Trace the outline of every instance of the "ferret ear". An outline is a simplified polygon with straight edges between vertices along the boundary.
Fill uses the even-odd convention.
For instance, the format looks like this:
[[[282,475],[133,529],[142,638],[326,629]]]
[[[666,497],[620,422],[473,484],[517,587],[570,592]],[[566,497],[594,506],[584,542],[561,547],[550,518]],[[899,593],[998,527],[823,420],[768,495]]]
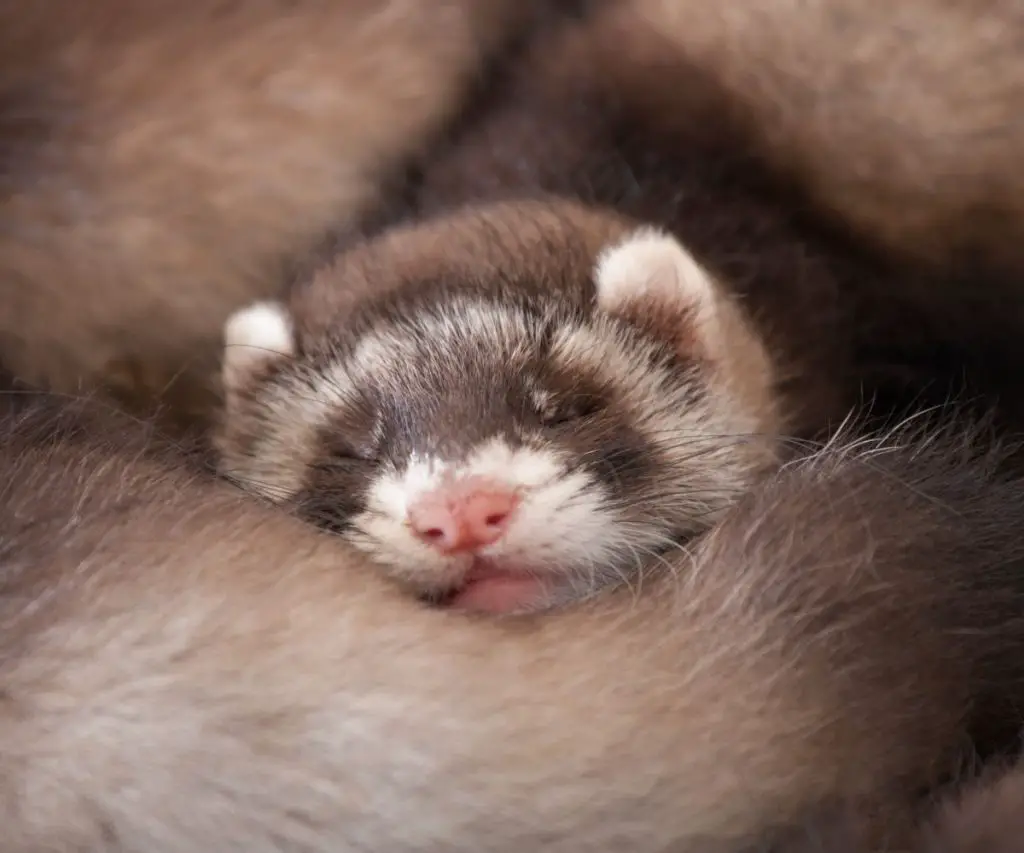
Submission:
[[[260,302],[239,310],[229,317],[224,326],[224,349],[222,363],[222,380],[225,393],[229,395],[250,383],[254,377],[266,367],[283,358],[294,357],[296,349],[292,318],[283,305],[275,302]]]
[[[594,275],[599,310],[624,318],[674,346],[681,355],[696,359],[706,368],[709,379],[728,398],[738,402],[745,410],[762,414],[775,412],[776,403],[774,363],[765,341],[724,286],[702,267],[674,237],[652,229],[641,229],[599,255]]]
[[[598,258],[594,275],[598,309],[634,322],[656,334],[668,336],[683,349],[706,355],[721,350],[723,331],[720,316],[726,296],[718,283],[675,238],[655,229],[643,228],[634,232],[621,242],[605,249]]]

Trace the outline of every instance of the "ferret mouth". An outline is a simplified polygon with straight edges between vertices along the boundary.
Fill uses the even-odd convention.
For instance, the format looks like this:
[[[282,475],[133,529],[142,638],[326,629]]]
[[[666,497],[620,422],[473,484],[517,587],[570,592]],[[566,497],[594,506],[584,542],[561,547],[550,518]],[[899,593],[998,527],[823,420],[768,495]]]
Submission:
[[[455,609],[494,614],[520,613],[538,609],[549,597],[549,582],[537,573],[507,564],[477,559],[472,565],[458,585],[433,601],[437,604]]]

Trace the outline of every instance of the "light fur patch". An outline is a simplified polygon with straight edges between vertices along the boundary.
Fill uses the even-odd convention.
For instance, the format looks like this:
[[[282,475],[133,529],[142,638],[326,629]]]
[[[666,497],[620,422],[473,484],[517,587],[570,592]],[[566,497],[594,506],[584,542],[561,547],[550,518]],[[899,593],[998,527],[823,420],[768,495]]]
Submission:
[[[450,306],[445,306],[393,321],[382,321],[362,336],[352,351],[338,367],[348,375],[347,382],[358,385],[369,380],[385,387],[397,373],[404,372],[425,341],[429,341],[430,359],[434,365],[458,370],[467,357],[466,342],[484,342],[488,350],[504,359],[514,359],[525,351],[533,322],[512,306],[499,306],[479,300],[467,299]]]
[[[603,250],[597,259],[594,277],[599,308],[612,314],[627,305],[641,300],[671,311],[687,310],[701,323],[713,321],[718,295],[718,284],[674,236],[653,228],[640,228],[621,242]]]
[[[411,457],[405,470],[385,473],[375,483],[370,492],[370,504],[374,509],[388,513],[398,518],[404,518],[410,505],[421,495],[438,487],[448,480],[474,476],[479,476],[505,483],[514,489],[537,489],[560,475],[565,468],[553,453],[527,448],[511,448],[501,439],[492,439],[475,449],[464,461],[454,464],[438,457]]]
[[[274,302],[259,302],[237,311],[224,324],[223,380],[226,388],[233,389],[243,386],[260,366],[281,357],[292,357],[295,351],[294,332],[291,318],[284,306]]]
[[[520,495],[520,502],[505,535],[498,542],[477,552],[480,556],[541,572],[594,571],[615,551],[616,530],[604,487],[583,471],[567,473],[563,461],[552,451],[510,447],[498,438],[480,444],[464,461],[454,464],[438,458],[416,458],[403,470],[383,474],[370,489],[366,510],[353,519],[355,543],[409,581],[428,588],[458,582],[472,559],[463,555],[444,556],[413,535],[406,522],[408,508],[418,497],[452,478],[480,476],[506,483]]]

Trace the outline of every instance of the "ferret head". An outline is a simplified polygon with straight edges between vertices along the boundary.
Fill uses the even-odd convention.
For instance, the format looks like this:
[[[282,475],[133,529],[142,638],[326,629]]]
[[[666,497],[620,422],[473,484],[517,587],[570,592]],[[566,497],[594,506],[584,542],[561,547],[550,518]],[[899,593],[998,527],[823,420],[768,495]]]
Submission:
[[[227,322],[223,375],[226,405],[218,442],[222,473],[268,499],[293,503],[307,519],[345,536],[413,590],[475,609],[502,611],[529,609],[575,598],[611,582],[631,580],[660,551],[701,531],[773,460],[778,425],[768,355],[727,293],[672,236],[644,228],[622,233],[592,252],[558,251],[546,242],[546,273],[533,262],[525,275],[511,250],[506,265],[469,273],[455,240],[433,239],[430,261],[397,264],[372,243],[356,261],[343,260],[312,286],[342,291],[352,276],[375,280],[380,292],[331,313],[330,321],[265,302],[242,310]]]

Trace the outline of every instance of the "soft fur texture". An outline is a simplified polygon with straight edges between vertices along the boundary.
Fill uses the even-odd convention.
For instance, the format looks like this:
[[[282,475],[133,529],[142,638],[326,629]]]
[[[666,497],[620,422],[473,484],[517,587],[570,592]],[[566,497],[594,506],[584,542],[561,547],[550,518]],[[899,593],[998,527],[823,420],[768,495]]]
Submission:
[[[937,815],[923,831],[922,853],[1019,853],[1024,847],[1024,766],[1006,772],[994,771],[939,806]]]
[[[225,317],[237,306],[281,288],[288,263],[312,249],[330,229],[351,222],[374,206],[380,189],[458,109],[492,57],[555,4],[539,0],[442,0],[425,4],[414,0],[248,0],[231,4],[214,0],[41,0],[31,3],[3,0],[0,4],[0,332],[0,363],[23,379],[65,392],[102,386],[137,407],[162,399],[178,421],[204,417],[212,409],[218,337]]]
[[[344,535],[393,575],[420,592],[506,609],[537,608],[584,596],[610,583],[628,582],[660,551],[707,529],[765,471],[778,463],[781,422],[771,358],[724,288],[673,237],[644,228],[615,235],[599,215],[587,230],[585,211],[535,204],[466,215],[416,229],[398,229],[342,258],[333,274],[343,286],[366,280],[379,295],[353,307],[319,336],[309,315],[260,304],[236,314],[227,325],[224,361],[225,413],[215,440],[223,473],[256,494],[297,507],[311,521]],[[500,535],[483,546],[446,551],[418,536],[411,519],[420,504],[475,478],[515,496]],[[488,225],[518,235],[499,267],[496,257],[506,244],[494,239],[487,261],[471,247]],[[419,248],[426,250],[410,271],[401,261]],[[528,236],[539,233],[547,250],[536,254]]]
[[[911,792],[953,768],[968,733],[999,734],[1020,720],[1024,487],[953,440],[897,435],[895,447],[831,448],[758,486],[697,549],[668,557],[668,578],[652,567],[632,588],[539,620],[487,623],[421,609],[381,583],[349,549],[194,472],[136,428],[37,409],[4,417],[0,485],[0,820],[4,851],[110,853],[427,851],[607,853],[757,849],[814,829],[847,805],[857,817],[851,837],[816,836],[819,851],[906,849],[962,853],[1019,850],[1019,775],[948,801],[923,838],[908,833]],[[542,75],[512,81],[533,117],[479,125],[426,177],[416,210],[433,211],[468,195],[562,189],[579,154],[608,155],[588,111],[624,83],[633,95],[609,127],[620,143],[647,117],[678,119],[670,148],[738,155],[693,160],[699,180],[684,193],[652,149],[639,158],[612,156],[590,179],[597,200],[609,187],[629,201],[635,176],[661,176],[667,204],[688,206],[695,252],[721,252],[713,266],[742,291],[754,275],[804,283],[767,312],[789,356],[855,354],[913,389],[920,377],[1000,364],[1017,381],[1021,308],[1016,281],[1000,292],[993,272],[1020,271],[1017,14],[1009,3],[920,0],[875,8],[861,0],[741,0],[712,7],[694,0],[629,0],[583,40],[552,41]],[[7,317],[0,329],[0,361],[29,377],[66,389],[103,380],[125,399],[150,395],[187,365],[193,376],[171,400],[186,419],[205,409],[205,377],[222,319],[235,305],[272,290],[288,258],[372,203],[387,165],[407,158],[452,111],[481,60],[520,27],[520,3],[437,4],[378,30],[387,49],[370,37],[379,3],[0,2],[0,281]],[[985,273],[968,284],[896,276],[869,258],[838,268],[798,224],[805,195],[857,234],[946,274],[948,262]],[[773,174],[797,178],[781,223],[747,170],[749,155],[764,156]],[[815,413],[836,411],[851,386],[824,370]],[[832,300],[851,282],[869,286],[849,323]],[[905,299],[905,311],[878,317],[878,299]],[[817,337],[801,338],[787,322],[821,321]],[[365,86],[369,99],[353,103],[340,78]],[[519,244],[483,238],[479,256]],[[395,253],[418,273],[422,253]],[[677,87],[679,67],[700,86]]]
[[[759,150],[802,183],[811,197],[887,248],[940,267],[962,263],[968,271],[978,263],[1020,275],[1024,267],[1024,178],[1017,163],[1024,144],[1024,129],[1017,117],[1024,111],[1024,52],[1024,8],[1015,0],[904,0],[891,4],[841,0],[739,0],[710,6],[700,0],[626,0],[692,64],[722,85],[732,97],[736,113]],[[652,108],[674,113],[671,91],[651,88]]]
[[[894,354],[916,339],[940,362],[967,360],[968,369],[1013,390],[1024,365],[1019,339],[1024,322],[1024,176],[1017,164],[1024,142],[1024,127],[1018,118],[1024,109],[1024,7],[1015,0],[905,0],[892,4],[839,0],[742,0],[710,6],[697,0],[624,0],[621,24],[613,25],[612,50],[622,54],[638,51],[664,76],[664,62],[679,62],[717,88],[731,124],[754,158],[769,162],[778,176],[797,191],[792,212],[810,209],[812,215],[942,278],[904,276],[897,282],[868,275],[859,282],[875,301],[904,303],[903,309],[888,318],[871,309],[858,321],[874,340],[872,347]],[[690,132],[691,112],[680,108],[679,93],[642,72],[626,72],[646,98],[645,110],[679,123],[682,133]],[[1024,407],[1018,394],[1002,394],[1001,401],[1020,422]],[[633,14],[643,18],[657,39],[631,25]]]
[[[840,808],[794,830],[774,849],[781,853],[924,853],[1019,853],[1024,847],[1024,770],[993,769],[939,797],[932,807],[924,810],[922,824],[909,842],[871,838],[872,815],[853,807]]]
[[[803,821],[834,801],[862,803],[875,817],[870,832],[900,833],[913,790],[953,768],[968,733],[1002,721],[990,715],[1021,698],[1023,540],[1013,522],[1024,509],[1024,483],[1000,479],[994,457],[977,457],[961,440],[923,437],[914,445],[831,447],[816,459],[788,468],[749,496],[693,553],[675,553],[634,588],[538,620],[484,621],[421,607],[379,579],[338,541],[187,470],[139,427],[32,406],[4,421],[1,447],[0,804],[5,851],[74,850],[102,853],[191,853],[196,850],[295,851],[637,851],[733,849]]]

